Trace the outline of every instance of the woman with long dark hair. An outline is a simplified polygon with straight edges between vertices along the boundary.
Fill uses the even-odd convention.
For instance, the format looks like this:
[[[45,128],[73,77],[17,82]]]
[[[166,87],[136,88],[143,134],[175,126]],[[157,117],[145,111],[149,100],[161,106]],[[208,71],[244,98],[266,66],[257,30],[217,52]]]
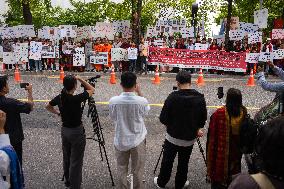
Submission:
[[[61,94],[57,96],[47,104],[46,109],[50,112],[62,117],[62,124],[61,135],[62,139],[63,161],[63,165],[65,182],[65,186],[71,189],[80,189],[82,180],[82,169],[84,153],[86,142],[85,130],[82,124],[82,113],[81,103],[87,100],[94,92],[94,87],[79,77],[76,77],[72,75],[69,75],[64,78],[63,83],[64,88],[62,89]],[[76,95],[74,94],[76,90],[77,86],[77,81],[79,81],[85,88],[84,92]],[[54,108],[55,106],[59,106],[59,111]]]
[[[240,90],[232,88],[227,91],[226,105],[216,110],[211,117],[209,127],[207,142],[207,171],[208,179],[210,180],[212,189],[223,189],[227,188],[231,180],[233,174],[237,174],[241,172],[241,159],[242,155],[240,151],[240,127],[247,112],[246,108],[242,105],[242,95]]]

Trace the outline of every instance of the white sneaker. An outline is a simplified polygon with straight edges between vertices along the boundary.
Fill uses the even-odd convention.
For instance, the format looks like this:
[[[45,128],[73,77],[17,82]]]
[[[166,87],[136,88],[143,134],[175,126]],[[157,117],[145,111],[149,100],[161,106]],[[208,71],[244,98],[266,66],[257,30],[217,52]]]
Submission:
[[[189,182],[188,179],[184,185],[184,189],[185,188],[189,186]]]
[[[154,183],[157,188],[159,188],[164,189],[158,185],[157,181],[158,177],[154,177]]]

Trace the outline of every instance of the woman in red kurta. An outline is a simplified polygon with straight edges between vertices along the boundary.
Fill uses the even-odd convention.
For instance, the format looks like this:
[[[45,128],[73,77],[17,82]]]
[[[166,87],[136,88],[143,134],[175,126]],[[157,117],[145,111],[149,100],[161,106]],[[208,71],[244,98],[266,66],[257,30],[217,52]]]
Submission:
[[[226,105],[223,107],[216,110],[211,117],[209,127],[207,142],[207,176],[211,183],[212,189],[224,189],[228,187],[232,178],[232,175],[237,174],[241,172],[241,159],[242,155],[240,151],[240,141],[239,137],[240,133],[240,126],[246,114],[247,110],[242,104],[242,96],[241,91],[237,89],[230,88],[227,93]]]

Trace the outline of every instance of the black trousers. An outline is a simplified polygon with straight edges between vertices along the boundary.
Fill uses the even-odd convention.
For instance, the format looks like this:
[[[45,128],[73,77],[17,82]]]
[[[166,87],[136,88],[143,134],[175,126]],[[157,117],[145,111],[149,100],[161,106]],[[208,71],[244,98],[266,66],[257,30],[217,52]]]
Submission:
[[[62,127],[61,132],[62,141],[63,157],[63,162],[64,176],[66,181],[65,182],[66,185],[70,185],[70,189],[80,189],[82,181],[82,170],[84,154],[86,142],[86,138],[85,133],[83,126],[81,126],[74,128],[70,128]]]
[[[192,154],[193,145],[188,147],[183,147],[177,146],[173,144],[166,140],[165,140],[164,144],[164,148],[163,157],[160,170],[160,173],[158,177],[158,184],[159,186],[164,188],[170,179],[174,160],[178,152],[178,165],[175,180],[175,188],[177,189],[181,189],[185,186],[184,185],[187,180],[188,167],[188,163],[190,158],[191,152]]]
[[[11,141],[11,145],[12,145],[17,155],[19,161],[22,166],[22,151],[23,153],[22,146],[22,141],[19,141],[15,142]]]

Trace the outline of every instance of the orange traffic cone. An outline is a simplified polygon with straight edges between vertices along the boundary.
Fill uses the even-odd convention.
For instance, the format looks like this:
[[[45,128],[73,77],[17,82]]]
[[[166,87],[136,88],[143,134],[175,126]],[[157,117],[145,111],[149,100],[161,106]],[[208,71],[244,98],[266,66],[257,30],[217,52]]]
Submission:
[[[111,68],[112,70],[111,71],[110,80],[110,84],[116,84],[116,79],[113,65]]]
[[[251,87],[255,86],[254,76],[253,71],[253,69],[251,69],[250,76],[247,83],[247,86]]]
[[[158,67],[159,67],[157,64],[155,75],[153,82],[153,84],[160,84],[159,70]]]
[[[18,67],[18,65],[16,65],[16,68],[14,74],[14,78],[15,82],[21,82],[21,78],[20,73]]]
[[[63,83],[63,80],[65,76],[63,68],[63,66],[61,66],[60,74],[60,78],[59,82],[62,83]]]
[[[204,86],[205,84],[203,76],[202,69],[200,69],[200,70],[197,81],[196,82],[197,85],[200,86]]]

